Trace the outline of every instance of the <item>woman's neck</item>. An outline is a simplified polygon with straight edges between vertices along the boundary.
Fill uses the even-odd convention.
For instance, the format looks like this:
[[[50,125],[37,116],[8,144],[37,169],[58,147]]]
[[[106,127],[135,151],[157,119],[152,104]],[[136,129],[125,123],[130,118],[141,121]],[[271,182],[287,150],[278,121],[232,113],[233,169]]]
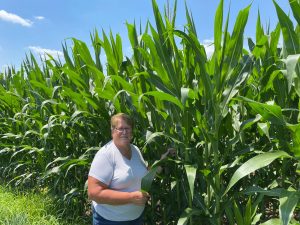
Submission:
[[[127,158],[127,159],[131,159],[132,153],[131,149],[131,145],[130,144],[128,145],[116,145],[116,146],[123,156]]]

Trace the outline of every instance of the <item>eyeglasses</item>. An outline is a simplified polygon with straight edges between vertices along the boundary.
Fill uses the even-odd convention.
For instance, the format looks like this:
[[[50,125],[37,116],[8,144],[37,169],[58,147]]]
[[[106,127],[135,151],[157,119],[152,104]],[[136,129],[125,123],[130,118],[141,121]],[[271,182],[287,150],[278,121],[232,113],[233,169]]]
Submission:
[[[132,131],[132,129],[130,128],[113,128],[120,133],[124,133],[126,130],[126,133],[128,133]]]

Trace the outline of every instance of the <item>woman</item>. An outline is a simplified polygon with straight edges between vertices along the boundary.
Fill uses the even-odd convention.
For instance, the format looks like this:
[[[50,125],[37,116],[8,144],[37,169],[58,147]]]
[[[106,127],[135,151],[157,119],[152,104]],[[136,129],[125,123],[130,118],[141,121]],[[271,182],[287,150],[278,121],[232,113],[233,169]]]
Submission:
[[[138,147],[131,143],[132,137],[133,121],[129,116],[123,113],[115,114],[111,119],[111,128],[112,140],[100,149],[95,156],[90,168],[88,180],[88,197],[92,200],[93,210],[93,225],[102,225],[106,224],[115,225],[142,225],[142,215],[145,205],[149,198],[149,194],[141,191],[141,179],[147,174],[147,167],[145,162]],[[168,156],[169,150],[161,156],[164,158]]]

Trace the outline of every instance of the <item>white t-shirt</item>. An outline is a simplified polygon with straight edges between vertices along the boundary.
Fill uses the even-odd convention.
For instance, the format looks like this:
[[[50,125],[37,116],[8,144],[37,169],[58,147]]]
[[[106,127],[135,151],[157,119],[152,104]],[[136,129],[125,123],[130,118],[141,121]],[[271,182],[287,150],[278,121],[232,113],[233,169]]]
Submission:
[[[111,189],[119,191],[128,192],[139,191],[141,188],[141,178],[146,175],[147,171],[146,164],[137,146],[131,144],[132,155],[130,160],[123,156],[115,145],[113,141],[110,141],[97,152],[94,158],[88,175],[97,179],[107,185]],[[139,206],[132,204],[119,205],[99,204],[93,201],[93,205],[97,213],[107,220],[118,221],[125,221],[137,219],[142,213],[144,209],[144,206]]]

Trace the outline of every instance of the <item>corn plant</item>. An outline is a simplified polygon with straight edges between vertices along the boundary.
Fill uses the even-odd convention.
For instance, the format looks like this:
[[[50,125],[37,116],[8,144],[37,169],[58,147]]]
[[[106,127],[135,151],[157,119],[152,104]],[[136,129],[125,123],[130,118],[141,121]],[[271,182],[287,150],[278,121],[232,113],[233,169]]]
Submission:
[[[224,20],[223,0],[221,0],[216,11],[214,26],[214,54],[208,58],[205,48],[198,39],[196,28],[191,12],[185,8],[187,23],[182,31],[176,27],[177,0],[172,9],[165,7],[162,14],[155,0],[152,1],[155,24],[148,22],[145,28],[127,22],[128,37],[133,51],[132,56],[124,56],[121,36],[102,31],[102,38],[96,29],[91,34],[93,55],[85,43],[73,37],[71,49],[65,42],[62,46],[65,60],[58,60],[51,57],[40,66],[32,54],[26,57],[19,72],[10,67],[0,78],[1,125],[0,142],[0,172],[5,182],[15,186],[32,187],[54,194],[61,205],[68,206],[62,213],[85,216],[89,207],[86,195],[86,178],[91,160],[99,147],[110,139],[109,119],[112,114],[122,111],[129,114],[135,119],[134,143],[141,147],[146,160],[151,166],[168,147],[175,147],[178,151],[177,157],[158,162],[165,169],[155,177],[155,165],[143,182],[151,194],[151,198],[146,207],[145,224],[285,224],[296,224],[299,202],[299,115],[299,27],[300,3],[295,0],[289,1],[297,27],[274,0],[274,6],[278,16],[278,23],[274,30],[264,30],[258,12],[255,41],[248,37],[248,46],[244,46],[245,35],[244,30],[248,20],[250,5],[239,12],[231,32],[229,28],[230,11]],[[107,62],[101,62],[100,56],[104,52]],[[283,46],[279,46],[280,34],[283,38]]]

